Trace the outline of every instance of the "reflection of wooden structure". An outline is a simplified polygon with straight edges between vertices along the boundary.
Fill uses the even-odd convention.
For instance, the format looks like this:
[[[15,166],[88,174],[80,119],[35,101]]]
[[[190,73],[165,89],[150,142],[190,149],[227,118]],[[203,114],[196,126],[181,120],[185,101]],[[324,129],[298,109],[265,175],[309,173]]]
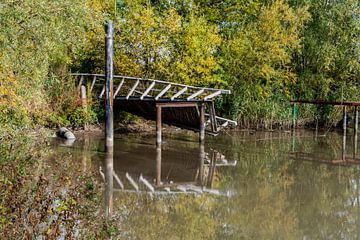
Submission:
[[[352,152],[352,156],[346,155],[346,135],[343,135],[342,137],[341,158],[329,159],[330,160],[319,159],[319,155],[315,153],[310,153],[299,151],[295,151],[295,146],[292,147],[292,152],[290,152],[291,159],[294,160],[303,161],[333,165],[349,166],[350,165],[360,165],[360,158],[356,156],[357,152],[357,134],[356,131],[353,137]],[[295,138],[293,135],[293,145],[295,142]]]
[[[230,94],[230,90],[224,90],[209,88],[197,87],[158,80],[123,76],[113,76],[113,84],[112,95],[114,100],[114,107],[151,120],[157,120],[159,133],[161,135],[161,122],[183,128],[200,132],[200,139],[202,142],[205,131],[210,134],[216,134],[223,128],[230,126],[235,126],[237,122],[216,116],[213,100],[214,98],[223,94]],[[95,99],[104,99],[105,95],[105,75],[101,74],[92,74],[80,73],[78,74],[71,74],[79,80],[77,84],[79,89],[83,86],[87,86],[88,90]],[[158,143],[162,139],[158,138]]]
[[[162,152],[160,147],[157,147],[156,162],[156,175],[154,181],[149,180],[150,176],[146,177],[141,172],[139,176],[137,174],[126,172],[116,172],[112,169],[105,171],[105,174],[100,167],[100,174],[104,180],[107,179],[114,179],[117,186],[113,190],[128,192],[143,192],[157,194],[200,194],[205,193],[219,195],[226,195],[228,193],[212,188],[212,183],[214,179],[215,171],[217,167],[228,166],[235,166],[237,162],[228,162],[225,158],[225,156],[216,151],[211,151],[210,154],[206,154],[200,146],[199,160],[197,169],[194,172],[194,177],[192,181],[169,182],[163,183],[161,180],[161,156]],[[207,167],[206,171],[203,170]]]

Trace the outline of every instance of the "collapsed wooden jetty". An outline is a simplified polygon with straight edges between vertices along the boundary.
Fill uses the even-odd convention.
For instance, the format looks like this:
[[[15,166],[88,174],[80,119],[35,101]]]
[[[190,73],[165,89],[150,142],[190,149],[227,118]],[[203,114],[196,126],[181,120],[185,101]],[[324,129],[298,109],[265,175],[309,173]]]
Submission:
[[[225,90],[209,88],[197,87],[181,84],[168,82],[160,80],[114,75],[113,80],[112,98],[114,107],[116,108],[150,120],[156,120],[157,124],[157,143],[161,143],[161,124],[164,123],[186,129],[196,131],[200,133],[200,141],[203,141],[205,133],[216,135],[222,129],[226,127],[236,126],[237,122],[216,116],[214,102],[213,100],[217,97],[224,94],[230,94],[230,90]],[[90,91],[93,98],[100,99],[104,99],[105,95],[105,74],[74,73],[72,75],[76,77],[78,89],[85,88]]]

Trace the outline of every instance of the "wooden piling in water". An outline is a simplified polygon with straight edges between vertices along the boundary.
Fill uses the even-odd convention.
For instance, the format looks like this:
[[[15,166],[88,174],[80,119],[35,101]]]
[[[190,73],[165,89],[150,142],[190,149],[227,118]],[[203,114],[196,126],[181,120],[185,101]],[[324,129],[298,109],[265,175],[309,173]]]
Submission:
[[[160,106],[156,106],[156,145],[159,146],[161,145],[162,141],[162,111],[162,107]]]
[[[354,108],[354,128],[355,134],[358,130],[358,110],[356,105]]]
[[[106,137],[106,144],[105,144],[107,149],[113,147],[113,22],[109,20],[105,28],[106,34],[105,40],[106,44],[106,49],[105,56],[106,60],[105,73],[106,80],[105,85],[105,95],[106,99],[105,103],[106,107],[106,121],[105,125]]]
[[[200,118],[199,135],[199,142],[204,142],[205,138],[205,107],[203,103],[201,103],[199,107],[200,113]]]

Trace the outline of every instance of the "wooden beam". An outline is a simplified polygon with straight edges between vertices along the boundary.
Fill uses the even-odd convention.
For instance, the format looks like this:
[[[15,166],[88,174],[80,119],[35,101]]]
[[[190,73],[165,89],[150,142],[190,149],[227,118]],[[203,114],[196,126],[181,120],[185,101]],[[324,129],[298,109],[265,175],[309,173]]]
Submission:
[[[196,102],[166,102],[162,103],[157,103],[156,106],[159,106],[164,108],[171,107],[195,107],[199,106],[200,103]]]
[[[204,92],[204,89],[202,89],[198,91],[188,97],[187,98],[188,101],[200,95]]]
[[[218,91],[217,91],[209,95],[204,98],[205,101],[213,98],[221,94],[223,92],[220,90]]]
[[[145,91],[140,98],[142,101],[144,97],[148,95],[148,94],[155,85],[155,84],[154,80],[150,85]]]
[[[187,86],[185,87],[178,92],[173,96],[171,97],[171,101],[172,101],[176,98],[183,94],[183,93],[187,91],[188,87]]]
[[[115,99],[116,96],[119,92],[121,88],[124,83],[125,79],[123,77],[115,92],[113,98]]]
[[[172,86],[172,84],[168,84],[155,98],[155,100],[157,100],[163,96]]]
[[[129,98],[133,93],[137,87],[140,82],[138,79],[135,84],[134,84],[132,88],[126,97],[126,99],[130,99]]]

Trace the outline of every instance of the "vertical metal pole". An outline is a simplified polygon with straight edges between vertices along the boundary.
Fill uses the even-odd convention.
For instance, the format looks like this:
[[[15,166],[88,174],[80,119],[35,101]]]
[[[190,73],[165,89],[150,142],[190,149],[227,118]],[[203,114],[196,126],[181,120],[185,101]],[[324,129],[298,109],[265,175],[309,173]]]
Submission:
[[[293,103],[292,116],[292,125],[294,130],[296,127],[297,109],[296,110],[297,106],[296,103]]]
[[[204,142],[205,138],[205,108],[203,103],[201,103],[200,106],[200,118],[199,135],[199,142]]]
[[[161,145],[162,141],[162,107],[160,106],[156,106],[156,145]]]
[[[110,219],[113,213],[113,150],[112,152],[111,150],[106,152],[105,161],[105,216]]]
[[[158,144],[156,147],[156,186],[160,186],[161,184],[161,167],[162,157],[162,153],[161,144]]]
[[[106,100],[105,102],[106,108],[106,123],[105,127],[106,131],[106,148],[113,148],[113,22],[109,20],[105,28],[106,34],[106,51],[105,56],[106,60],[105,73],[106,80],[105,85]]]

